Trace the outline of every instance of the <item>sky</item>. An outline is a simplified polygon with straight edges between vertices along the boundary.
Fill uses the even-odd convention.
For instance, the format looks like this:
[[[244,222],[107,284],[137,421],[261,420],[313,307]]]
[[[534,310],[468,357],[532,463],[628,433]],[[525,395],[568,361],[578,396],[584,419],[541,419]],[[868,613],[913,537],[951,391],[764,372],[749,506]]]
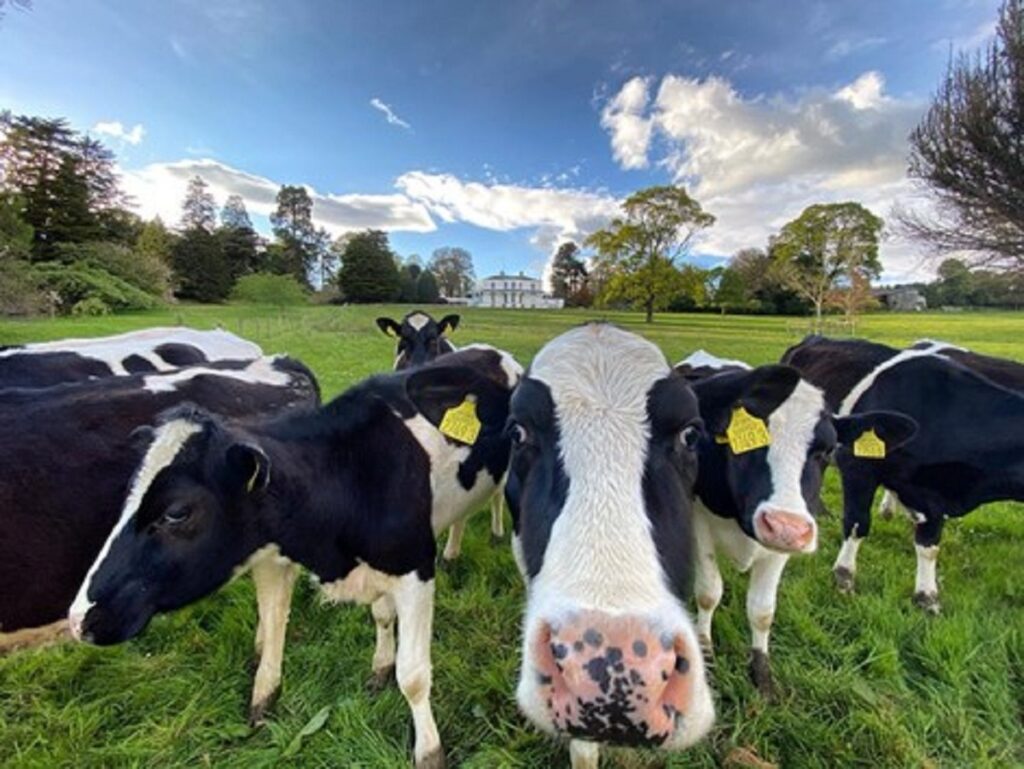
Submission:
[[[455,244],[472,252],[478,277],[501,271],[540,275],[558,243],[583,238],[618,214],[620,201],[638,189],[657,184],[682,184],[718,220],[696,243],[689,259],[703,265],[719,263],[743,247],[764,247],[771,234],[813,202],[856,200],[888,220],[895,206],[921,206],[921,194],[906,178],[907,135],[924,112],[954,50],[975,50],[992,38],[999,0],[860,0],[856,3],[801,0],[650,0],[412,1],[184,0],[146,1],[34,0],[29,10],[8,9],[0,22],[0,110],[65,118],[115,150],[124,187],[141,215],[177,224],[187,178],[200,174],[221,204],[229,194],[242,194],[258,228],[264,231],[280,184],[305,184],[314,198],[314,219],[334,234],[373,227],[387,230],[397,253],[427,258],[436,247]],[[926,252],[891,232],[882,244],[883,280],[893,283],[925,277],[935,269]]]

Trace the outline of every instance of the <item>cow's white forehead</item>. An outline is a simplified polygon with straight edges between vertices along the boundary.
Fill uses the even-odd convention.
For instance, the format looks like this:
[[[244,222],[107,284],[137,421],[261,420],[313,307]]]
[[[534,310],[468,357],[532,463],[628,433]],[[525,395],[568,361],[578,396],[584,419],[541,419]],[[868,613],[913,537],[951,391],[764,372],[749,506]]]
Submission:
[[[654,383],[668,375],[670,369],[662,352],[652,343],[634,334],[608,324],[590,324],[570,331],[548,343],[531,362],[529,377],[546,383],[559,410],[570,406],[574,409],[593,408],[646,418],[646,397]]]
[[[772,482],[772,491],[768,500],[763,500],[762,504],[772,508],[810,515],[802,491],[803,470],[808,460],[808,452],[814,440],[816,428],[825,410],[825,402],[822,390],[801,379],[790,395],[768,418],[768,426],[772,441],[768,448],[767,462]]]
[[[429,323],[431,319],[429,315],[421,312],[416,312],[407,316],[405,320],[414,330],[419,331]]]
[[[473,343],[460,348],[457,352],[469,350],[480,350],[492,352],[498,355],[500,360],[500,365],[507,378],[508,387],[515,387],[518,383],[524,373],[524,369],[512,355],[491,345],[483,343]]]

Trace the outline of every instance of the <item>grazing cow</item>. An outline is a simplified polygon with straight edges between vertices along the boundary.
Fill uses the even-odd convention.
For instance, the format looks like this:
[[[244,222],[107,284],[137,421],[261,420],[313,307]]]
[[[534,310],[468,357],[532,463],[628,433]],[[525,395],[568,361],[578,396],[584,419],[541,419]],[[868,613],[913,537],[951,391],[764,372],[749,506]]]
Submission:
[[[684,606],[692,588],[692,492],[697,470],[696,446],[702,429],[696,399],[682,377],[674,373],[657,347],[638,336],[608,324],[594,323],[567,332],[542,347],[512,399],[509,430],[514,446],[505,490],[514,525],[513,550],[528,587],[517,701],[528,718],[545,732],[570,737],[573,767],[596,767],[599,743],[682,749],[704,737],[714,720],[714,709],[696,633]]]
[[[0,351],[0,387],[46,387],[64,383],[114,376],[160,372],[220,360],[255,360],[264,354],[258,346],[224,330],[202,331],[181,327],[147,329],[109,337],[72,339],[8,347]]]
[[[896,415],[877,413],[832,419],[820,389],[801,379],[798,371],[790,366],[771,365],[753,369],[742,361],[723,360],[698,350],[675,368],[690,384],[698,400],[705,431],[698,444],[699,469],[695,489],[694,531],[697,544],[695,595],[698,609],[698,638],[709,653],[712,646],[712,617],[724,591],[715,553],[724,552],[740,571],[751,573],[747,596],[747,615],[752,637],[749,675],[762,695],[772,696],[773,686],[768,653],[769,635],[776,608],[778,585],[791,553],[813,553],[817,545],[817,526],[813,515],[819,512],[822,476],[837,443],[857,436],[870,427],[886,434],[904,419]]]
[[[422,365],[434,359],[439,355],[455,351],[455,347],[445,335],[458,327],[460,315],[450,314],[437,321],[423,311],[415,310],[406,314],[400,323],[388,317],[378,317],[376,322],[381,331],[398,339],[393,370],[403,370],[410,367]],[[492,543],[498,544],[504,537],[503,495],[499,487],[491,501],[491,521]],[[448,564],[458,558],[467,520],[461,518],[450,530],[442,556]]]
[[[917,558],[914,603],[930,613],[939,613],[937,561],[942,529],[947,518],[961,517],[983,503],[1004,500],[1024,500],[1024,393],[1000,385],[951,357],[946,350],[924,345],[899,352],[871,369],[842,399],[840,414],[858,414],[870,408],[898,411],[914,418],[920,427],[915,438],[898,448],[872,441],[861,451],[837,451],[837,463],[844,481],[844,542],[834,568],[838,586],[846,592],[853,589],[858,549],[870,530],[870,507],[878,486],[892,491],[914,520]],[[830,370],[857,365],[857,346],[815,354],[816,343],[805,346],[800,357],[820,383],[828,380]]]
[[[254,687],[251,716],[258,721],[278,686],[290,596],[297,565],[307,567],[331,600],[372,603],[378,636],[373,662],[374,679],[381,680],[393,669],[415,720],[415,761],[419,768],[441,766],[444,759],[429,700],[431,684],[430,643],[433,616],[435,536],[490,496],[507,465],[510,443],[505,431],[509,398],[522,370],[510,356],[492,348],[475,345],[415,369],[370,378],[315,412],[235,427],[199,410],[171,412],[159,426],[136,475],[118,521],[83,584],[68,616],[75,636],[100,644],[119,643],[139,633],[155,613],[174,610],[213,592],[247,564],[253,568],[258,593],[261,660]],[[394,625],[397,618],[399,635],[396,659]]]
[[[318,400],[316,381],[306,368],[286,358],[261,359],[249,362],[220,362],[166,374],[135,375],[35,389],[0,390],[0,554],[0,647],[5,648],[60,634],[69,608],[82,581],[116,521],[139,456],[137,428],[151,423],[158,413],[187,400],[226,415],[241,416],[315,405]],[[59,622],[47,632],[32,631]]]
[[[388,317],[380,317],[375,320],[382,333],[398,339],[394,366],[395,371],[414,366],[419,366],[432,360],[441,354],[452,352],[455,348],[444,334],[456,330],[461,317],[456,314],[445,315],[440,321],[436,321],[428,314],[419,310],[414,310],[405,315],[400,323]]]

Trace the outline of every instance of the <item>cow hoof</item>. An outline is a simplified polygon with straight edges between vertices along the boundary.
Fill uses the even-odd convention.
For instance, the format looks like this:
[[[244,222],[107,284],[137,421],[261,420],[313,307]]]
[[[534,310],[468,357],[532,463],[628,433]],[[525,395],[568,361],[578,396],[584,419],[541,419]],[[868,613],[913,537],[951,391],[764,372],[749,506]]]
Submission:
[[[913,597],[913,604],[927,613],[933,615],[939,615],[941,612],[941,605],[937,594],[933,593],[916,592]]]
[[[776,696],[776,692],[768,655],[763,651],[756,649],[752,649],[749,670],[751,681],[763,698],[768,701],[773,701]]]
[[[394,665],[390,665],[383,668],[373,671],[370,677],[366,682],[366,689],[370,694],[375,695],[380,693],[391,686],[396,680]]]
[[[840,593],[847,594],[852,594],[854,591],[854,581],[855,577],[854,573],[847,568],[841,566],[834,569],[834,575],[836,586]]]
[[[505,541],[504,535],[499,535],[492,532],[490,539],[490,544],[494,547],[499,547],[503,545]]]
[[[415,769],[445,769],[446,765],[446,761],[443,749],[439,748],[415,762]]]
[[[249,712],[249,726],[254,729],[263,726],[267,721],[267,714],[272,705],[276,695],[272,695],[251,706]]]

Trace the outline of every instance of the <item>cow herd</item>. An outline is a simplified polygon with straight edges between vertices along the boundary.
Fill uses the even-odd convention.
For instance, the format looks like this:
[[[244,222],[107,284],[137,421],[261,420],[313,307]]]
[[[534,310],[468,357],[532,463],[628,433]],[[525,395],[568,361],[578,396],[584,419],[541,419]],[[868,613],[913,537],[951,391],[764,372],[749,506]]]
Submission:
[[[720,558],[750,574],[745,603],[751,633],[750,680],[767,697],[774,691],[768,646],[782,574],[790,556],[816,551],[823,475],[833,463],[843,479],[843,543],[833,570],[838,589],[850,592],[877,490],[883,489],[883,512],[904,508],[913,523],[918,565],[913,601],[928,612],[939,612],[937,559],[943,523],[990,501],[1024,499],[1024,365],[925,340],[903,350],[869,342],[810,337],[786,351],[780,364],[755,367],[698,350],[672,367],[658,346],[606,322],[581,325],[544,344],[525,371],[511,354],[482,343],[456,349],[447,338],[460,316],[435,319],[417,310],[399,321],[379,317],[377,327],[398,340],[394,370],[371,377],[322,405],[314,374],[294,359],[264,356],[259,347],[224,331],[159,328],[102,339],[69,340],[0,349],[0,629],[0,650],[65,635],[100,645],[120,643],[141,633],[153,616],[189,605],[247,571],[257,587],[256,669],[249,720],[260,723],[279,688],[292,589],[304,569],[330,601],[369,603],[377,634],[369,681],[377,689],[395,680],[413,715],[416,767],[443,767],[444,753],[431,707],[431,655],[437,539],[449,532],[441,564],[457,557],[466,517],[491,502],[493,538],[502,538],[503,499],[513,521],[512,552],[526,586],[516,700],[523,714],[543,732],[567,739],[573,767],[597,767],[601,744],[682,749],[704,738],[716,718],[709,669],[714,613],[723,595]]]

